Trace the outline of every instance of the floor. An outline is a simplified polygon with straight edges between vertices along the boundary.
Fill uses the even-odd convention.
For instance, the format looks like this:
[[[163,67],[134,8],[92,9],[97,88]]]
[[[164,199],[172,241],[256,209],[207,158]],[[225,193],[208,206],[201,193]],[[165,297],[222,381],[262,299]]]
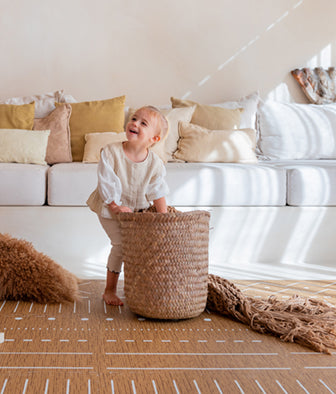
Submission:
[[[101,292],[104,286],[104,281],[88,281],[80,285],[81,301],[69,304],[39,304],[26,302],[0,301],[0,331],[3,335],[0,345],[0,394],[27,393],[217,393],[336,393],[336,351],[331,355],[319,354],[296,344],[283,343],[277,338],[256,333],[242,324],[206,311],[194,319],[175,321],[158,321],[143,318],[132,313],[126,305],[122,307],[109,307],[101,299]],[[336,282],[294,281],[240,281],[234,282],[246,294],[261,298],[273,294],[280,298],[286,298],[295,293],[318,298],[336,305]]]

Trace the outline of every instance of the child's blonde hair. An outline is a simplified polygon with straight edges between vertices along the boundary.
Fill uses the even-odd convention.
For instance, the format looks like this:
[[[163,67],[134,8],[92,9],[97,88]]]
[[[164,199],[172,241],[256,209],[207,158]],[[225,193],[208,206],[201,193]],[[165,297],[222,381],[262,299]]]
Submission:
[[[138,109],[138,110],[142,109],[146,109],[155,114],[159,119],[161,127],[160,128],[160,134],[159,132],[160,139],[161,141],[165,139],[167,137],[168,133],[169,126],[167,118],[165,117],[159,109],[153,106],[149,105],[148,105]]]

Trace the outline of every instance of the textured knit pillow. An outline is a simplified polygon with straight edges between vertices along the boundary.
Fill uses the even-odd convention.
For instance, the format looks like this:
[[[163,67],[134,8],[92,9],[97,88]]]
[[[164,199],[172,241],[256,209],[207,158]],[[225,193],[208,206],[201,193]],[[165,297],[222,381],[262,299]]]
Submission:
[[[4,104],[0,104],[0,129],[21,129],[30,130],[33,128],[35,108],[35,103],[33,102],[29,104],[19,105]]]
[[[50,130],[50,134],[47,147],[46,157],[46,161],[48,164],[52,164],[64,162],[71,162],[72,160],[70,138],[70,130],[69,123],[71,112],[71,104],[65,104],[57,108],[44,118],[34,120],[34,130]]]
[[[26,241],[13,238],[7,234],[0,234],[0,299],[32,301],[43,303],[49,302],[56,303],[67,301],[75,301],[78,297],[78,279],[72,274],[56,263],[49,257],[35,250],[32,244]]]
[[[204,105],[188,100],[184,100],[178,99],[171,97],[171,100],[173,108],[189,107],[197,105],[196,107],[191,120],[191,123],[210,129],[214,130],[233,129],[237,129],[240,127],[241,119],[241,115],[244,110],[243,108],[238,108],[232,109],[217,107],[210,105]]]
[[[12,129],[0,129],[0,162],[4,162],[8,163],[10,162],[45,165],[47,164],[45,160],[48,141],[50,130],[34,130]]]
[[[72,103],[72,113],[70,119],[71,145],[73,161],[82,161],[83,157],[85,142],[85,134],[95,132],[123,132],[124,120],[124,112],[125,96],[122,96],[111,99],[98,101]],[[63,104],[56,104],[56,107]]]
[[[257,158],[255,153],[256,141],[256,132],[252,129],[230,130],[209,130],[193,124],[180,122],[179,127],[179,131],[180,137],[178,145],[178,149],[174,154],[174,158],[190,162],[219,162],[242,163],[257,163]]]

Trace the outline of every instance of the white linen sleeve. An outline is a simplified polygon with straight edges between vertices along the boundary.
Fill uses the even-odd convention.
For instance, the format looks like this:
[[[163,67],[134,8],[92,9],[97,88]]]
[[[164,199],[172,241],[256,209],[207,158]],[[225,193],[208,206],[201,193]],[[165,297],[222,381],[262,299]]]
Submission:
[[[111,159],[108,159],[104,148],[101,153],[100,160],[98,164],[98,191],[102,200],[106,204],[110,204],[113,200],[117,205],[121,205],[121,195],[122,189],[120,180],[116,174],[115,174],[113,166],[114,164]]]
[[[166,173],[166,169],[163,162],[160,159],[160,164],[157,171],[154,173],[152,178],[148,186],[146,194],[146,197],[148,201],[153,201],[160,198],[164,197],[169,193],[169,189],[167,184],[165,180]]]

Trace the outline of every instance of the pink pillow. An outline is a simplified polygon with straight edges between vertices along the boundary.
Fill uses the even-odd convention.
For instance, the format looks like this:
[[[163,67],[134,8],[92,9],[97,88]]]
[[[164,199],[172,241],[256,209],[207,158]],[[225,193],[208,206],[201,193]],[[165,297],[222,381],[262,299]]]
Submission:
[[[72,109],[70,104],[65,104],[58,107],[48,115],[46,117],[39,119],[34,119],[34,123],[33,130],[50,130],[50,134],[47,147],[46,157],[46,161],[48,164],[52,164],[64,162],[72,162],[71,146],[70,141],[70,132],[69,121]]]

